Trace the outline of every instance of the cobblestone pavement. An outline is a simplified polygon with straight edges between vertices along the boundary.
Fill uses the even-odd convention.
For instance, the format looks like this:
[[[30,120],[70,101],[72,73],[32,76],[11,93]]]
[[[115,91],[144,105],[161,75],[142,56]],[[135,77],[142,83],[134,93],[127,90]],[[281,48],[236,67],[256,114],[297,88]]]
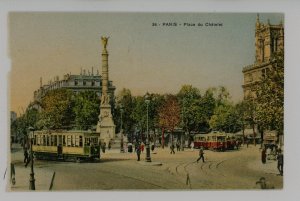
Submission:
[[[53,172],[56,172],[52,190],[58,191],[65,190],[128,190],[132,189],[149,190],[165,190],[169,189],[174,190],[186,190],[195,189],[199,190],[212,189],[259,189],[260,187],[256,183],[261,177],[265,177],[269,188],[279,189],[283,188],[283,177],[278,175],[276,161],[269,161],[265,164],[261,164],[259,147],[250,146],[249,148],[243,147],[239,150],[235,150],[224,152],[216,152],[205,150],[205,164],[201,160],[197,164],[198,150],[193,150],[187,149],[171,155],[168,148],[162,149],[157,149],[151,155],[152,161],[157,164],[161,163],[163,165],[154,165],[144,162],[145,152],[141,155],[142,162],[136,161],[136,153],[120,153],[119,150],[107,150],[106,153],[102,154],[100,162],[95,162],[91,163],[85,162],[81,163],[50,161],[36,161],[35,166],[35,170],[44,172],[41,183],[50,183]],[[24,174],[28,179],[29,173],[19,169],[17,174]],[[27,190],[28,186],[27,187],[12,188],[13,191]],[[18,168],[21,158],[16,157],[14,161]],[[17,152],[11,155],[21,154]],[[37,180],[37,188],[40,187]]]

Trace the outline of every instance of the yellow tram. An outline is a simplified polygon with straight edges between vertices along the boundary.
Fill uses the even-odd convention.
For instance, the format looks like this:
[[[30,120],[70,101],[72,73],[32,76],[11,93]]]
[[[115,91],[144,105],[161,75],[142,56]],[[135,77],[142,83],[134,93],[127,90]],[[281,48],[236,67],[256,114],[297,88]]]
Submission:
[[[100,146],[99,142],[100,134],[96,132],[90,131],[54,131],[45,130],[41,131],[35,131],[33,134],[33,141],[32,149],[36,159],[65,160],[75,160],[78,162],[82,160],[87,160],[100,159]]]

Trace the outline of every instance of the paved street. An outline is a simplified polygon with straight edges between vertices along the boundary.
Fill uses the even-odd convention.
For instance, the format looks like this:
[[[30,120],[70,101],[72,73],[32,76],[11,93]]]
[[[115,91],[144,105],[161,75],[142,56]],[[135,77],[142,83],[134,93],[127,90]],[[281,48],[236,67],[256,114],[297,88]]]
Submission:
[[[250,146],[249,148],[243,147],[239,150],[223,152],[216,152],[205,150],[205,164],[202,161],[196,162],[198,155],[198,150],[193,150],[187,149],[182,152],[178,152],[174,155],[170,155],[168,147],[164,149],[158,148],[151,156],[153,162],[161,162],[163,165],[155,165],[144,162],[145,152],[141,155],[142,161],[137,162],[135,153],[121,153],[117,150],[108,150],[102,157],[100,162],[89,163],[85,162],[81,163],[50,161],[36,161],[35,166],[36,175],[42,175],[35,180],[44,180],[36,182],[36,189],[44,191],[49,189],[53,173],[55,171],[55,177],[52,190],[56,191],[67,190],[107,190],[130,189],[151,189],[155,190],[174,189],[233,189],[258,189],[259,187],[256,183],[261,177],[265,177],[269,187],[273,187],[280,190],[283,186],[283,177],[279,176],[276,167],[277,161],[269,161],[265,164],[261,164],[259,147]],[[20,150],[12,153],[12,162],[16,164],[16,178],[17,184],[23,180],[19,178],[29,178],[29,168],[25,169],[22,160],[22,151]],[[27,183],[18,187],[12,187],[11,191],[23,191],[28,189],[28,180]],[[187,176],[189,176],[188,185],[187,182]]]

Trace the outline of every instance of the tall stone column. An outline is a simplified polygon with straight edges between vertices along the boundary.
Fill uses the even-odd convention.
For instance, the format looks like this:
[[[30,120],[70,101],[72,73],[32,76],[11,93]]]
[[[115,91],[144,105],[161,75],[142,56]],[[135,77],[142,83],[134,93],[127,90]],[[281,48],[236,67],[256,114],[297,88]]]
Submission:
[[[101,37],[103,47],[102,54],[102,91],[100,109],[100,113],[96,131],[101,133],[100,134],[100,140],[104,142],[108,145],[109,141],[114,139],[115,137],[115,124],[114,124],[111,112],[110,98],[108,92],[108,80],[109,76],[108,65],[108,57],[109,55],[107,49],[107,45],[109,37]]]

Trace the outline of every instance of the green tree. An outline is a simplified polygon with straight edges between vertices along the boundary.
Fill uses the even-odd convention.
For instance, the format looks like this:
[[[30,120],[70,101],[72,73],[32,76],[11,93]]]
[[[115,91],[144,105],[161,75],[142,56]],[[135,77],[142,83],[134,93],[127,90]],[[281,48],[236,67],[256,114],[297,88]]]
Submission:
[[[116,109],[114,119],[114,121],[117,127],[117,132],[121,131],[120,130],[121,116],[121,108],[123,112],[122,117],[122,126],[125,132],[125,133],[129,133],[133,131],[134,129],[135,122],[133,118],[132,119],[132,114],[134,107],[134,98],[132,95],[130,90],[124,88],[118,93],[117,98],[116,105]]]
[[[73,110],[74,104],[74,94],[72,91],[65,89],[55,89],[57,90],[52,90],[47,93],[42,99],[41,104],[42,109],[41,116],[39,120],[38,125],[40,128],[49,129],[62,129],[71,128],[75,117]]]
[[[73,111],[75,116],[75,125],[77,129],[85,130],[91,128],[97,124],[98,118],[100,111],[99,104],[100,106],[100,100],[96,92],[90,91],[83,91],[76,95],[75,94]]]
[[[196,88],[191,85],[183,85],[177,95],[181,108],[181,116],[183,124],[183,128],[186,132],[190,133],[191,131],[195,131],[197,128],[198,122],[196,118],[194,117],[199,117],[199,115],[196,115],[199,110],[198,106],[199,106],[201,96],[200,93],[199,89]]]
[[[239,116],[238,112],[236,108],[232,102],[230,102],[230,95],[226,88],[222,86],[218,88],[218,89],[215,100],[216,105],[215,103],[214,113],[211,117],[209,121],[210,128],[214,130],[218,130],[226,132],[235,132],[239,130],[242,126],[240,121],[239,120]]]
[[[145,98],[142,96],[136,96],[138,97],[134,97],[133,101],[134,107],[131,116],[132,119],[134,120],[135,124],[141,131],[142,133],[146,128],[146,113],[147,107],[145,102]]]
[[[260,84],[256,87],[256,95],[257,97],[255,101],[257,106],[256,109],[256,119],[260,127],[264,130],[276,130],[278,135],[282,135],[284,126],[284,52],[282,51],[277,54],[276,53],[272,62],[272,67],[267,74],[262,80]]]

